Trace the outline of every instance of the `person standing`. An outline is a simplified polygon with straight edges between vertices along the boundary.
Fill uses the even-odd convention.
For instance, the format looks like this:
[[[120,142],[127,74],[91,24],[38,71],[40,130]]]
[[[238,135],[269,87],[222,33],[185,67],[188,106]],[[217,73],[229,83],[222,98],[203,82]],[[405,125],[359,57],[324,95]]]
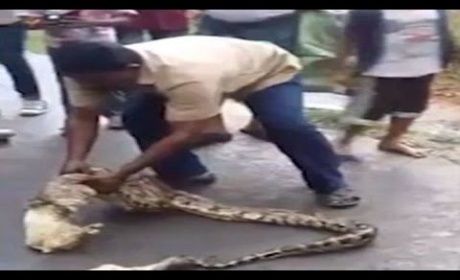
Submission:
[[[416,158],[425,157],[424,153],[412,147],[402,139],[416,119],[427,109],[430,96],[430,89],[435,76],[445,68],[452,58],[453,42],[448,26],[447,14],[446,10],[351,10],[346,25],[346,34],[348,49],[355,52],[357,60],[356,71],[358,76],[356,86],[352,89],[356,95],[348,107],[345,115],[349,122],[344,134],[340,139],[337,147],[338,153],[347,158],[356,160],[351,151],[351,145],[356,136],[366,127],[362,123],[377,121],[387,115],[391,115],[391,121],[387,133],[379,143],[378,148],[383,151]]]
[[[19,93],[22,99],[22,105],[20,112],[20,116],[36,116],[41,115],[47,112],[47,105],[46,101],[42,100],[38,84],[34,74],[24,55],[27,36],[27,30],[26,25],[21,21],[21,10],[0,10],[0,37],[2,41],[0,44],[0,62],[6,69],[11,76],[14,83],[15,90]]]

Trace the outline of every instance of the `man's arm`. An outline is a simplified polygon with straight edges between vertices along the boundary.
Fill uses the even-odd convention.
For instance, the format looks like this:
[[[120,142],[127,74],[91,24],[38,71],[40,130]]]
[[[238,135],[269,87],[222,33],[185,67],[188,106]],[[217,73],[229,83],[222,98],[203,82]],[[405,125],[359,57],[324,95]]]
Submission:
[[[106,96],[104,92],[93,89],[86,86],[83,86],[68,78],[64,78],[65,84],[68,90],[70,102],[72,105],[72,109],[67,121],[67,154],[61,173],[84,172],[89,168],[85,162],[96,140],[98,135],[100,107]]]
[[[172,90],[167,93],[168,99],[166,106],[165,119],[170,121],[172,129],[172,133],[161,140],[155,143],[142,154],[131,162],[121,167],[115,175],[123,179],[169,156],[179,150],[187,148],[195,144],[203,139],[208,128],[213,126],[216,122],[220,122],[221,97],[219,86],[219,81],[218,76],[213,79],[213,77],[208,77],[208,82],[193,82],[183,85]]]
[[[180,149],[186,148],[201,140],[204,132],[209,122],[219,120],[218,116],[206,120],[200,121],[177,123],[173,125],[173,132],[168,136],[158,142],[153,144],[139,156],[132,161],[124,165],[116,172],[106,176],[98,176],[89,179],[83,182],[100,193],[110,193],[116,191],[130,175],[134,174],[151,165],[155,162],[163,159],[173,154]]]
[[[212,125],[213,122],[220,121],[219,116],[215,116],[204,120],[184,122],[178,122],[172,123],[173,131],[170,135],[152,145],[142,154],[130,162],[121,167],[116,173],[115,176],[121,178],[122,180],[150,166],[154,163],[163,159],[177,152],[178,150],[188,148],[192,146],[203,139],[208,126]]]
[[[85,108],[74,108],[74,112],[69,116],[67,124],[67,155],[63,165],[62,166],[60,172],[61,174],[74,173],[91,173],[90,166],[86,163],[86,159],[90,152],[97,138],[98,134],[99,115],[97,111]]]
[[[93,146],[98,135],[99,119],[99,113],[95,108],[75,107],[68,120],[68,134],[67,157],[66,161],[85,161]]]
[[[167,136],[152,145],[140,155],[110,175],[88,179],[85,183],[99,192],[108,193],[116,191],[129,176],[138,172],[149,166],[170,156],[180,150],[189,148],[202,140],[210,126],[215,125],[215,122],[220,122],[221,94],[219,94],[218,82],[212,82],[209,78],[207,83],[193,82],[178,87],[167,93],[168,99],[166,106],[165,119],[169,120],[173,131]]]

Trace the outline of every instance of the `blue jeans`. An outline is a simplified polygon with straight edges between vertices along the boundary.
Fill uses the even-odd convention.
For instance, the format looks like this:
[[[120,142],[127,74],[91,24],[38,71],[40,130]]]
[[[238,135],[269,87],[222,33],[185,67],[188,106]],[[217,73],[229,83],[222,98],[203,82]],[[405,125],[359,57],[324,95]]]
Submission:
[[[16,91],[20,93],[21,97],[28,100],[39,100],[40,98],[39,90],[35,76],[30,66],[26,60],[24,55],[27,30],[20,22],[8,25],[0,25],[0,37],[2,41],[0,44],[0,63],[4,65],[6,69],[12,77]]]
[[[244,102],[265,128],[270,139],[293,163],[300,171],[307,185],[317,193],[329,193],[345,186],[342,174],[339,170],[339,161],[327,139],[311,124],[307,120],[304,114],[302,102],[303,89],[297,78],[292,80],[254,93]],[[124,113],[124,124],[126,128],[136,141],[142,151],[164,137],[170,132],[168,124],[164,117],[164,108],[165,100],[152,94],[144,93],[130,98]],[[195,154],[188,150],[181,150],[171,157],[151,166],[158,173],[161,178],[185,178],[207,172],[206,168]]]
[[[125,128],[135,140],[141,151],[145,151],[154,143],[162,139],[170,133],[170,127],[168,123],[164,118],[166,100],[162,97],[153,93],[148,93],[141,92],[137,93],[131,93],[126,102],[122,117]],[[202,164],[197,156],[188,150],[177,151],[176,154],[153,165],[152,168],[158,175],[162,179],[166,181],[174,181],[178,178],[182,178],[186,179],[192,176],[201,174],[207,171],[206,167]]]

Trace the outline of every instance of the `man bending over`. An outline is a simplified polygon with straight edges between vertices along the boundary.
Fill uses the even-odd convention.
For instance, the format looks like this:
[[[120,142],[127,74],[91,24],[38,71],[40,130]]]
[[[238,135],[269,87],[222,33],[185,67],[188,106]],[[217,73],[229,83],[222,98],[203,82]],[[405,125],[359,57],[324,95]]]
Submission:
[[[124,46],[117,43],[85,42],[64,46],[55,52],[57,65],[72,86],[69,96],[74,109],[70,118],[67,158],[61,173],[84,172],[88,167],[85,161],[97,137],[99,106],[111,90],[137,91],[130,100],[123,115],[125,126],[143,152],[133,160],[125,164],[109,176],[93,178],[86,183],[100,192],[115,192],[127,177],[150,166],[162,181],[169,184],[211,184],[216,179],[190,150],[205,137],[209,127],[216,126],[224,99],[229,98],[245,103],[263,125],[270,139],[299,169],[306,183],[315,193],[318,201],[321,205],[338,208],[356,206],[360,199],[347,186],[339,169],[339,162],[329,142],[316,128],[305,119],[302,103],[302,87],[297,75],[301,68],[299,61],[295,56],[271,43],[210,36],[183,36]]]

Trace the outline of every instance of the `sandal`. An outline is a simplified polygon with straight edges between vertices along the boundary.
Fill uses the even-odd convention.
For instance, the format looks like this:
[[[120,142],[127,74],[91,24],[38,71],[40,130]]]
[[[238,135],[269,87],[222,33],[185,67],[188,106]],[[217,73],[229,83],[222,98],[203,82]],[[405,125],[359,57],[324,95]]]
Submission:
[[[346,208],[353,207],[359,204],[361,198],[355,194],[351,189],[347,188],[342,188],[338,190],[328,194],[316,194],[317,203],[323,206],[334,208],[342,208],[340,209]]]

